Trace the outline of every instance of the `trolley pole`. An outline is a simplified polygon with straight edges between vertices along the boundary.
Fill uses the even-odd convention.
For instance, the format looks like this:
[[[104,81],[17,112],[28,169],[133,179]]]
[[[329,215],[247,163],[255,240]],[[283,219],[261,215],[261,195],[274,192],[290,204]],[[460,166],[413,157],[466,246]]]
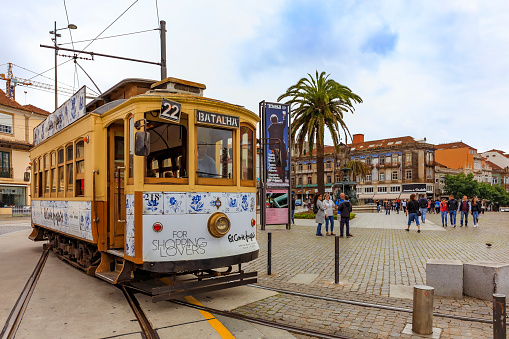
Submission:
[[[335,284],[339,284],[339,236],[336,235],[335,238]]]
[[[268,232],[268,245],[267,262],[267,275],[271,275],[271,255],[272,237],[272,233],[270,232]]]
[[[163,19],[160,22],[160,30],[161,50],[161,80],[166,79],[167,77],[166,55],[166,31],[165,27],[166,23]]]
[[[506,315],[507,317],[506,308],[506,296],[503,294],[493,294],[493,339],[506,339]]]

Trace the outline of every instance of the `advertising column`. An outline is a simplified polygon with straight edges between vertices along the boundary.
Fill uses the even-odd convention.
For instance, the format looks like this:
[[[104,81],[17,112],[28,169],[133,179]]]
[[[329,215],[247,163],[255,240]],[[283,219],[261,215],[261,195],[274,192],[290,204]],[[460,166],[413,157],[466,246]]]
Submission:
[[[265,103],[262,112],[262,125],[264,145],[264,167],[265,201],[265,220],[266,224],[286,224],[289,229],[290,227],[290,159],[289,130],[289,106],[284,104],[274,103]]]

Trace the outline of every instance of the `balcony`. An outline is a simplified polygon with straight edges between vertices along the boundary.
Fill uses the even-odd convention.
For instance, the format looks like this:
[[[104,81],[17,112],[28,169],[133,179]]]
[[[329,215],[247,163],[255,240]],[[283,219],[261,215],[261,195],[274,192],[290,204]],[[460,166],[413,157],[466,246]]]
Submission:
[[[0,168],[0,178],[13,178],[13,168]]]

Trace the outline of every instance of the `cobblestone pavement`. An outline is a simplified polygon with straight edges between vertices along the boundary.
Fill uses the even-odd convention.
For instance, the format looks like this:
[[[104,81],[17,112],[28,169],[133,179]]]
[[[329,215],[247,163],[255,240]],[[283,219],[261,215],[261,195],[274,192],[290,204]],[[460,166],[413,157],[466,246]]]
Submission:
[[[284,289],[320,295],[408,308],[412,308],[412,300],[389,297],[391,285],[411,286],[425,283],[425,268],[427,259],[456,259],[466,262],[477,260],[488,260],[509,263],[509,213],[490,212],[480,217],[480,227],[459,227],[459,220],[456,228],[435,226],[441,224],[439,215],[428,215],[428,230],[424,226],[421,233],[416,233],[416,226],[412,225],[411,232],[406,232],[406,218],[403,213],[386,216],[382,214],[358,214],[351,224],[351,231],[355,237],[340,239],[340,285],[334,285],[334,237],[316,237],[314,221],[300,220],[290,231],[274,226],[268,226],[266,231],[258,231],[258,241],[260,245],[260,258],[244,267],[248,270],[255,269],[259,272],[258,284]],[[406,324],[412,323],[411,314],[363,307],[280,294],[239,308],[238,312],[333,333],[342,333],[358,338],[412,337],[401,333]],[[468,297],[461,299],[434,297],[435,312],[491,319],[492,303]],[[487,324],[434,317],[434,326],[442,329],[441,338],[488,338],[492,336],[492,326]],[[267,232],[272,232],[272,276],[266,276]],[[292,283],[288,281],[299,274],[317,275],[310,283]],[[493,243],[491,249],[486,246],[487,242]],[[371,224],[379,228],[368,228]]]
[[[4,216],[0,216],[0,236],[8,233],[25,230],[31,228],[31,217],[18,217]]]

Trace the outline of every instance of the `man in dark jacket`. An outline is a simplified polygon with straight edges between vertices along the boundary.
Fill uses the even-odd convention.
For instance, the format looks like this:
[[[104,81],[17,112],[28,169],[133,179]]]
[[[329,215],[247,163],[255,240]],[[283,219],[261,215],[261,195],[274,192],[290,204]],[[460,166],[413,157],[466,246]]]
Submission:
[[[350,214],[352,211],[352,206],[350,202],[349,201],[349,197],[347,194],[344,201],[339,205],[338,209],[338,213],[341,213],[340,228],[340,237],[343,237],[344,232],[343,234],[344,227],[346,224],[346,235],[347,237],[351,237],[354,235],[350,234],[349,227]]]
[[[421,194],[418,202],[419,204],[419,208],[421,213],[421,217],[422,223],[425,223],[426,215],[428,208],[428,201],[424,196],[424,194]]]
[[[471,205],[470,201],[468,201],[466,194],[464,197],[463,195],[462,201],[459,203],[458,210],[461,214],[460,225],[460,227],[463,227],[463,221],[465,217],[465,226],[468,227],[468,214],[471,210]]]
[[[447,203],[447,207],[449,212],[450,218],[450,222],[453,227],[456,227],[456,216],[458,208],[458,203],[456,199],[455,200],[454,195],[451,194]]]

